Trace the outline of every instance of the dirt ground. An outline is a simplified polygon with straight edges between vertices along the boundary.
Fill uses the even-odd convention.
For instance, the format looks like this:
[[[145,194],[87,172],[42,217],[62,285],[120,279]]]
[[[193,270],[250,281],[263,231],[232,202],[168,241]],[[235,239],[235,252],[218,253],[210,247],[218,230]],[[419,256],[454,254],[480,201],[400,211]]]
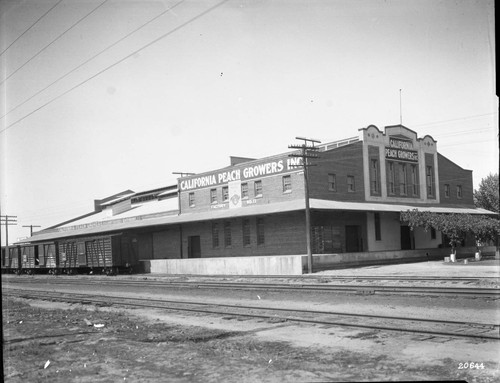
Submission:
[[[144,382],[314,382],[351,381],[452,380],[463,379],[469,382],[487,382],[500,381],[500,348],[498,341],[476,341],[334,327],[301,325],[271,319],[267,320],[240,319],[231,316],[223,317],[167,313],[150,310],[116,309],[77,304],[67,304],[3,297],[2,303],[4,382],[116,382],[121,381]]]

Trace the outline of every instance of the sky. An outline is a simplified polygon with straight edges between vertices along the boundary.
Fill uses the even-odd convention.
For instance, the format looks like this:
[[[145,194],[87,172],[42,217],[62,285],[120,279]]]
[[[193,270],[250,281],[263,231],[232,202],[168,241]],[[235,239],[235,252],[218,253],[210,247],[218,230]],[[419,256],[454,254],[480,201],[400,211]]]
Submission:
[[[498,172],[498,99],[496,95],[494,2],[486,0],[225,0],[0,0],[0,214],[17,216],[17,226],[9,226],[9,243],[30,234],[29,225],[42,226],[37,231],[93,210],[93,201],[129,189],[141,191],[177,183],[175,172],[203,172],[229,166],[229,156],[259,158],[286,152],[297,136],[314,138],[327,142],[358,136],[358,129],[374,124],[380,129],[401,122],[420,136],[431,135],[438,143],[438,152],[462,167],[473,171],[474,189],[486,175]],[[5,245],[5,227],[1,241]]]

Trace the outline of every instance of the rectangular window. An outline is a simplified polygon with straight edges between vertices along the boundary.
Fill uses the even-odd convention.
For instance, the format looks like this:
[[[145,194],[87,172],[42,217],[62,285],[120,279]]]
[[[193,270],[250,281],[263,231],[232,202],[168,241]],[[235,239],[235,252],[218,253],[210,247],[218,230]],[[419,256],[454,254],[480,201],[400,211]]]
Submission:
[[[371,189],[371,193],[374,194],[378,194],[379,190],[378,181],[378,160],[376,159],[371,159],[370,170],[370,176],[371,180],[370,181]]]
[[[413,196],[418,196],[418,182],[417,169],[416,165],[411,165],[411,174],[412,186]]]
[[[431,239],[436,239],[436,231],[434,227],[431,227],[430,231],[431,237]]]
[[[389,173],[388,177],[389,181],[389,194],[395,194],[395,180],[394,163],[389,161],[388,166],[389,164],[388,169]]]
[[[242,222],[243,243],[243,246],[250,246],[251,242],[250,224],[250,220],[248,219],[244,219]]]
[[[444,187],[444,194],[445,198],[449,198],[450,196],[450,186],[449,184],[445,184]]]
[[[380,213],[374,213],[375,232],[375,239],[378,241],[382,240],[381,239],[381,228],[380,217]]]
[[[433,170],[432,166],[426,166],[426,175],[427,195],[429,196],[433,196]]]
[[[217,189],[211,189],[210,192],[210,202],[213,204],[217,203]]]
[[[265,242],[264,223],[264,218],[257,218],[256,222],[257,236],[257,244],[259,245],[263,245]]]
[[[242,183],[241,186],[241,198],[244,199],[248,199],[248,183]]]
[[[336,191],[336,174],[328,174],[328,190],[331,191]]]
[[[218,248],[219,246],[219,234],[218,223],[212,223],[212,247],[214,248]]]
[[[222,189],[222,196],[223,202],[225,202],[229,201],[229,195],[228,186],[223,186]]]
[[[283,188],[283,192],[286,193],[288,193],[292,191],[291,176],[289,175],[287,175],[282,177]]]
[[[189,205],[190,207],[194,207],[195,205],[195,194],[194,192],[190,192],[189,195]]]
[[[354,176],[347,175],[347,186],[348,192],[354,192],[355,190],[355,183]]]
[[[461,199],[462,197],[462,187],[461,185],[457,185],[456,191],[457,193],[457,198]]]
[[[224,224],[224,243],[225,247],[230,247],[232,243],[231,230],[231,222],[229,221],[225,221]]]
[[[262,197],[262,181],[259,180],[254,182],[254,196],[257,197]]]
[[[406,196],[407,194],[407,168],[406,164],[399,164],[400,169],[399,176],[400,195]]]

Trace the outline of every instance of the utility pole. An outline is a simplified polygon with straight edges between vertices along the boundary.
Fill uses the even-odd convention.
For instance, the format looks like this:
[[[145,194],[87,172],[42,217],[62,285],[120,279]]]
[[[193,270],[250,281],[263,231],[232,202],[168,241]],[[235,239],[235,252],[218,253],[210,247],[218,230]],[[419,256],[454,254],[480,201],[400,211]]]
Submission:
[[[33,234],[33,227],[38,227],[38,228],[42,226],[36,225],[24,225],[21,227],[29,227],[30,229],[30,238]]]
[[[317,158],[319,157],[317,151],[320,149],[314,145],[322,141],[300,137],[296,137],[296,139],[305,141],[302,145],[290,145],[287,147],[301,150],[300,154],[293,153],[288,156],[291,157],[297,157],[302,158],[302,165],[304,172],[305,203],[306,225],[306,240],[307,246],[308,268],[308,273],[312,274],[312,259],[311,236],[310,208],[309,199],[309,183],[308,168],[311,166],[316,166],[313,164],[309,164],[308,159]]]
[[[8,230],[8,225],[17,225],[17,216],[4,215],[0,215],[0,231],[1,229],[1,225],[5,225],[6,233],[6,238],[5,255],[8,256],[9,254]]]

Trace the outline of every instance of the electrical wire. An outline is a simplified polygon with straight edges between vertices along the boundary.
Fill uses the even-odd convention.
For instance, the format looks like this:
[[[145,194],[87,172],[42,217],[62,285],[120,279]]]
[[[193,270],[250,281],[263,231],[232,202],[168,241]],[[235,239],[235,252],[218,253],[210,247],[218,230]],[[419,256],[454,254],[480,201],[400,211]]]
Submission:
[[[22,117],[10,124],[0,131],[0,133],[5,131],[40,110],[74,90],[105,72],[140,52],[174,33],[209,13],[221,6],[230,0],[223,0],[202,12],[157,38],[119,60],[86,79],[59,95]]]
[[[29,63],[35,58],[37,57],[44,51],[63,36],[77,25],[96,11],[107,2],[110,0],[105,0],[88,13],[59,35],[53,40],[45,46],[23,64],[5,78],[0,84],[1,85],[3,84],[10,78]]]
[[[42,19],[63,1],[64,0],[60,0],[41,16],[27,29],[19,36],[8,46],[0,53],[0,57],[2,55],[13,45],[29,31]]]
[[[127,34],[102,50],[95,54],[85,61],[72,69],[49,84],[22,102],[0,117],[0,120],[32,99],[72,73],[79,69],[105,52],[118,44],[140,30],[179,5],[187,0],[182,0],[177,3],[171,7],[165,10],[159,14],[137,28]]]

